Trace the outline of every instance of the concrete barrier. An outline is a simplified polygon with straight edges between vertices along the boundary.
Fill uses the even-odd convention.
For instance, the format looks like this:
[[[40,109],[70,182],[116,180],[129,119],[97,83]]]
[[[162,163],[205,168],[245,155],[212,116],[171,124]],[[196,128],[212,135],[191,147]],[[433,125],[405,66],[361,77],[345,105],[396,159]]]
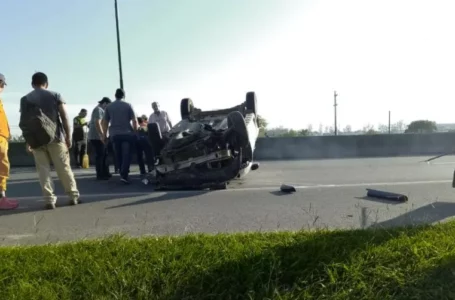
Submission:
[[[10,143],[9,148],[9,155],[10,163],[12,167],[28,167],[35,166],[34,161],[33,155],[26,152],[25,143],[19,143],[13,142],[15,143]],[[89,150],[90,164],[93,164],[95,160],[93,150],[92,152],[89,145]],[[73,156],[71,153],[71,160],[73,163]]]
[[[320,136],[289,138],[260,138],[257,142],[255,154],[255,158],[259,160],[307,159],[353,158],[358,157],[390,157],[401,156],[436,155],[448,152],[455,148],[455,133],[435,133],[433,134],[399,134],[336,136]],[[26,154],[24,143],[10,143],[9,155],[12,167],[34,166],[34,161],[32,155]],[[93,164],[94,158],[91,150],[90,160]]]
[[[433,134],[400,134],[364,135],[342,136],[319,136],[292,138],[262,138],[257,141],[255,156],[258,160],[303,159],[355,158],[356,157],[383,157],[429,155],[435,155],[450,151],[455,148],[455,133],[435,133]]]

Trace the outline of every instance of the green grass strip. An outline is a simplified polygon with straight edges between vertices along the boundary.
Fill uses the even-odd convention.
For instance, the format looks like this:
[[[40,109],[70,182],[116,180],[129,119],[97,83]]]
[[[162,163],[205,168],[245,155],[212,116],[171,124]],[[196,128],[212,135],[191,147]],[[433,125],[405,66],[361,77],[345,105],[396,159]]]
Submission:
[[[146,238],[136,239],[117,236],[97,241],[84,241],[70,244],[6,248],[0,248],[0,299],[167,299],[369,299],[455,299],[455,221],[440,225],[386,230],[327,231],[287,233],[259,233],[209,236],[205,235],[193,235],[171,238]]]

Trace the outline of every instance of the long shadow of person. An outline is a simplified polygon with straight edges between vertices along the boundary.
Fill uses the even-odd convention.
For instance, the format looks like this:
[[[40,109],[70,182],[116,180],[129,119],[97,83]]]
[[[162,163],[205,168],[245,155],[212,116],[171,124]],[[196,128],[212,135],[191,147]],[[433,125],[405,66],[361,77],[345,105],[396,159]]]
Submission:
[[[166,196],[160,196],[160,200],[154,200],[153,194],[154,192],[153,186],[146,186],[140,183],[139,178],[132,184],[127,186],[120,183],[115,177],[108,181],[98,181],[93,178],[93,175],[87,174],[78,174],[76,179],[81,196],[81,204],[112,200],[116,199],[133,197],[134,196],[150,195],[149,202],[154,201],[162,201],[172,199],[175,197],[182,198],[186,195],[178,194],[169,194]],[[8,194],[18,198],[20,202],[19,206],[16,210],[0,211],[0,216],[44,210],[44,202],[40,185],[36,176],[30,178],[11,180],[8,186]],[[58,179],[54,177],[55,193],[58,198],[56,207],[67,206],[68,200]]]

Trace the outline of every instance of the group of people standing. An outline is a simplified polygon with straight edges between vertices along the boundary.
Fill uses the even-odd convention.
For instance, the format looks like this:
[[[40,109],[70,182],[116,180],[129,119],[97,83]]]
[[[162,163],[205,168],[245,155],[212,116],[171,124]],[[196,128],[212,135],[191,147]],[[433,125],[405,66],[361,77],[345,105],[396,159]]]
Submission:
[[[124,101],[125,94],[122,89],[117,89],[114,102],[107,97],[102,98],[92,112],[90,118],[89,122],[86,121],[87,111],[83,108],[78,116],[74,118],[73,127],[73,137],[74,147],[73,154],[76,167],[80,168],[82,163],[82,159],[88,148],[85,144],[90,143],[90,148],[94,151],[95,159],[96,178],[99,180],[109,180],[112,176],[109,166],[109,155],[113,155],[114,169],[114,173],[119,173],[121,181],[126,184],[130,183],[129,179],[130,167],[132,158],[135,152],[141,176],[143,176],[154,171],[155,159],[155,155],[153,147],[148,138],[147,127],[148,123],[157,122],[164,133],[168,132],[172,126],[169,116],[165,111],[161,111],[157,102],[152,102],[152,107],[154,111],[148,119],[145,115],[137,117],[133,108],[130,103]],[[83,129],[86,125],[89,131]]]
[[[141,175],[146,175],[146,171],[153,172],[155,163],[155,155],[147,134],[147,124],[157,122],[163,134],[167,132],[173,127],[169,117],[165,111],[161,111],[157,102],[152,103],[153,112],[148,119],[146,116],[137,117],[131,104],[125,101],[125,92],[121,89],[117,89],[115,93],[115,100],[111,101],[108,97],[102,98],[92,112],[88,123],[85,119],[89,113],[84,108],[73,120],[73,131],[70,135],[70,124],[64,100],[59,93],[48,90],[48,76],[40,71],[32,75],[32,91],[20,99],[20,109],[21,117],[20,126],[26,141],[26,150],[33,155],[39,179],[47,209],[55,209],[57,200],[51,175],[51,162],[54,167],[66,193],[70,197],[69,205],[75,205],[80,203],[80,195],[70,163],[70,148],[73,148],[76,167],[81,167],[83,156],[87,153],[89,143],[95,154],[96,179],[101,180],[109,180],[112,176],[109,170],[108,154],[114,154],[115,173],[119,172],[121,183],[130,184],[130,166],[134,152],[136,152]],[[18,207],[18,201],[6,198],[6,182],[9,177],[8,142],[10,138],[10,132],[7,118],[0,100],[0,209],[13,209]],[[0,74],[0,94],[6,85],[5,75]],[[50,140],[45,139],[49,133],[51,127]]]

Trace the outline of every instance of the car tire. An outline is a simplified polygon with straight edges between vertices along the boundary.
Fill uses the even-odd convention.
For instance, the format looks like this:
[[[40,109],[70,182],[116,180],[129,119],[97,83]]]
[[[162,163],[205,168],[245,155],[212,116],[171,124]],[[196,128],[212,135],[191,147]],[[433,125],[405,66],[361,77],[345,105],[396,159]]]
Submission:
[[[239,146],[242,148],[246,147],[249,143],[249,139],[248,132],[244,117],[243,116],[240,112],[236,111],[229,113],[227,117],[228,123],[228,128],[234,132],[235,132],[238,139]]]
[[[152,124],[148,124],[147,128],[148,130],[148,134],[149,140],[154,150],[154,151],[160,149],[163,142],[163,138],[159,127],[157,123],[150,123]],[[156,152],[159,152],[155,154],[157,154],[160,152],[158,151]]]
[[[181,116],[182,120],[187,119],[188,119],[192,112],[194,107],[192,100],[190,98],[186,98],[181,100],[180,111],[181,109]]]
[[[257,100],[255,92],[248,92],[246,95],[246,99],[245,104],[246,110],[252,112],[256,115],[257,115]]]

